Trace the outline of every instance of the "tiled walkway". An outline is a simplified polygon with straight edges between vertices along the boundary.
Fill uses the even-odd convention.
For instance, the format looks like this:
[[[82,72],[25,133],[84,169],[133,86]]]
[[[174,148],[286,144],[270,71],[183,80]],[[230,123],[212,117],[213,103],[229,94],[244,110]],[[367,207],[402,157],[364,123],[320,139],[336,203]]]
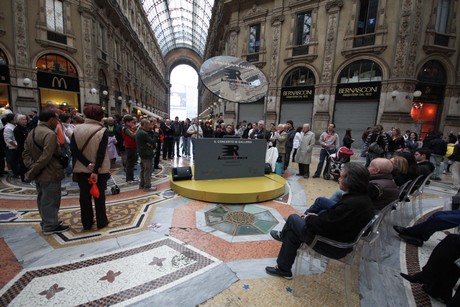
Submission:
[[[170,191],[168,177],[171,167],[190,164],[188,159],[178,159],[162,162],[163,170],[154,174],[154,181],[158,188],[157,192],[147,193],[138,190],[136,184],[125,184],[123,170],[117,170],[112,174],[122,193],[108,196],[107,209],[110,223],[108,228],[83,232],[79,218],[78,191],[74,183],[67,180],[64,184],[68,195],[63,198],[59,217],[72,228],[61,235],[43,236],[39,230],[39,218],[34,198],[35,188],[8,178],[0,178],[0,305],[22,306],[81,305],[88,303],[102,305],[194,306],[200,304],[207,306],[341,306],[345,304],[343,284],[343,265],[332,260],[324,268],[317,259],[313,262],[312,271],[305,265],[298,284],[299,289],[294,289],[294,281],[268,276],[264,270],[265,266],[274,264],[281,243],[272,240],[268,232],[273,229],[281,229],[284,220],[291,213],[301,212],[319,196],[327,196],[337,189],[337,182],[320,179],[306,179],[296,176],[295,162],[285,175],[288,182],[285,195],[275,200],[257,204],[235,205],[212,204],[185,198]],[[368,263],[371,270],[371,285],[366,284],[364,276],[364,260],[360,259],[354,265],[352,303],[356,306],[442,306],[424,294],[418,286],[413,287],[399,276],[400,272],[415,272],[423,265],[433,248],[446,234],[437,232],[421,249],[403,244],[391,230],[383,244],[382,275],[378,271],[377,263],[371,259]],[[444,174],[443,181],[434,183],[424,191],[424,215],[442,207],[455,191],[450,189],[450,177]],[[318,158],[318,150],[314,151],[313,173]],[[368,246],[363,246],[361,254],[368,255]],[[399,222],[399,216],[394,216],[395,221]],[[406,224],[414,223],[405,219]]]

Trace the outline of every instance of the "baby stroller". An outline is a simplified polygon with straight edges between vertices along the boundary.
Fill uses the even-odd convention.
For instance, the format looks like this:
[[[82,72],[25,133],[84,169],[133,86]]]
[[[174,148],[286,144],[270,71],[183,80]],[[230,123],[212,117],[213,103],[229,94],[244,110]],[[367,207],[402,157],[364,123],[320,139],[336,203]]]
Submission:
[[[339,180],[338,179],[340,176],[340,171],[342,167],[342,164],[346,163],[350,161],[350,157],[354,154],[353,150],[350,149],[344,146],[343,146],[338,149],[338,151],[332,154],[329,154],[329,159],[330,163],[329,168],[329,176],[324,176],[325,179],[330,179],[331,177],[335,180]]]
[[[119,186],[118,186],[114,176],[113,176],[112,172],[109,172],[110,176],[110,177],[107,183],[107,189],[110,188],[111,194],[114,195],[118,194],[120,193],[120,189]]]

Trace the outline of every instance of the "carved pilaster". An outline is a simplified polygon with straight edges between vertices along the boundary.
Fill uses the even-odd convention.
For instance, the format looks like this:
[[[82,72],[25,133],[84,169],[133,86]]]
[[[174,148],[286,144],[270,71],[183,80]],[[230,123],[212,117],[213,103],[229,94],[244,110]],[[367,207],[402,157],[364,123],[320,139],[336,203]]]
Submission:
[[[0,12],[0,36],[5,34],[6,32],[4,20],[4,12]]]
[[[393,65],[393,77],[399,78],[406,77],[414,77],[415,71],[415,62],[419,38],[421,35],[421,1],[417,0],[413,1],[409,0],[404,0],[401,12],[399,31],[396,44],[396,48],[395,59]]]
[[[459,1],[455,0],[452,5],[453,5],[452,11],[452,17],[450,27],[450,32],[451,34],[455,34],[456,33],[456,29],[457,21],[456,23],[457,15],[457,10],[458,2]]]
[[[229,38],[229,55],[232,56],[237,56],[237,51],[238,33],[240,32],[240,28],[237,26],[238,27],[234,27],[230,28],[229,33],[230,31]]]
[[[422,35],[421,27],[422,19],[421,13],[422,7],[421,0],[415,0],[415,7],[413,11],[414,12],[412,24],[413,28],[412,32],[411,43],[408,52],[408,57],[406,75],[416,77],[416,61],[417,51],[420,39],[419,39]]]
[[[276,20],[272,25],[272,39],[270,61],[270,63],[269,84],[275,85],[277,84],[277,80],[279,64],[280,57],[279,54],[281,39],[280,40],[281,32],[281,27],[282,23],[280,20]]]
[[[328,14],[328,21],[326,39],[324,54],[323,68],[322,77],[322,82],[331,82],[334,61],[337,42],[337,36],[339,15],[340,9],[343,5],[343,1],[331,1],[326,4],[326,10]]]
[[[96,53],[92,52],[93,48],[93,39],[92,34],[93,20],[86,15],[87,14],[82,14],[82,18],[83,42],[84,40],[83,47],[83,58],[85,75],[90,79],[95,79],[95,73],[94,68],[95,68],[93,55]]]
[[[13,4],[14,23],[15,39],[15,52],[16,62],[17,66],[29,67],[29,54],[28,50],[27,29],[27,20],[26,0],[15,0]]]
[[[280,57],[281,33],[281,28],[284,18],[272,18],[272,38],[270,59],[269,82],[270,88],[269,95],[266,100],[266,109],[268,113],[276,113],[277,97],[275,96],[278,91],[276,86],[278,83],[278,74]]]

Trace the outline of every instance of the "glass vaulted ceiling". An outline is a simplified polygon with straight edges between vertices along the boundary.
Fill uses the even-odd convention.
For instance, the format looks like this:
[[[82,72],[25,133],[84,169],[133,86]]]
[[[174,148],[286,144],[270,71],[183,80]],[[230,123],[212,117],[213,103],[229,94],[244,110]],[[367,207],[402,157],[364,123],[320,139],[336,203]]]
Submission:
[[[177,48],[189,48],[193,50],[203,57],[207,36],[209,24],[211,17],[214,0],[141,0],[145,11],[148,17],[150,24],[160,46],[163,55]]]

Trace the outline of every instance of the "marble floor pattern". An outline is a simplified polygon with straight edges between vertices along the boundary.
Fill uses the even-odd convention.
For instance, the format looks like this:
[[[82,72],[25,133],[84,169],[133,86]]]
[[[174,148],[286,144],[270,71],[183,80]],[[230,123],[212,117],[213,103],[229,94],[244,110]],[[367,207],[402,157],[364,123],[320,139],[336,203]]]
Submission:
[[[78,189],[69,179],[63,183],[68,194],[63,197],[60,216],[72,229],[63,235],[43,236],[39,230],[39,220],[36,208],[34,186],[23,184],[8,177],[0,178],[0,305],[21,306],[84,305],[157,306],[270,306],[343,306],[345,302],[343,282],[343,266],[340,262],[314,259],[311,271],[309,265],[303,265],[296,285],[300,289],[294,289],[294,281],[268,276],[264,270],[265,266],[274,264],[281,243],[270,238],[269,230],[281,228],[289,214],[302,212],[316,197],[329,195],[338,187],[336,182],[295,176],[297,164],[293,163],[284,175],[288,182],[285,195],[277,199],[262,203],[230,206],[187,199],[170,191],[168,177],[171,167],[189,165],[191,160],[180,158],[162,162],[163,169],[154,173],[152,179],[158,190],[147,194],[134,185],[125,183],[123,169],[114,170],[113,176],[121,189],[121,194],[107,196],[107,210],[111,224],[105,229],[83,232],[79,218]],[[423,265],[434,247],[447,233],[438,232],[420,249],[400,241],[390,227],[401,222],[398,210],[387,218],[382,228],[382,274],[367,245],[363,245],[353,267],[352,304],[358,306],[443,306],[438,302],[430,298],[416,285],[411,285],[399,276],[400,272],[417,272]],[[423,196],[423,213],[416,217],[404,216],[403,223],[409,225],[422,220],[435,210],[440,210],[454,193],[449,175],[443,175],[443,181],[434,183],[427,187]],[[311,173],[316,167],[320,151],[315,149]],[[365,282],[364,263],[370,268],[370,283]],[[352,160],[361,161],[356,154]]]

